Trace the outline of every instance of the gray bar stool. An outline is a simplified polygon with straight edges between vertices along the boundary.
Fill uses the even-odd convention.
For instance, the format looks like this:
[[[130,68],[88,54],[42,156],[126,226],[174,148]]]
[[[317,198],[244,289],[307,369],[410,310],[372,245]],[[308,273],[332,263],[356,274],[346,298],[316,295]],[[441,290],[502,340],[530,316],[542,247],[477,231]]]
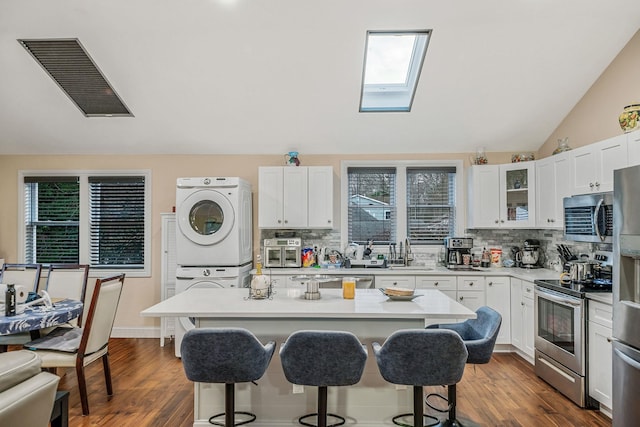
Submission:
[[[468,351],[468,357],[466,363],[475,365],[488,363],[491,359],[495,345],[496,340],[501,326],[502,317],[498,312],[488,306],[482,306],[476,312],[476,319],[469,319],[461,323],[449,324],[438,324],[427,326],[427,329],[451,330],[460,335]],[[425,403],[431,408],[440,412],[447,412],[448,410],[443,410],[436,407],[429,402],[430,398],[435,397],[439,398],[446,402],[451,406],[455,407],[455,392],[453,395],[449,394],[447,398],[436,393],[430,393],[426,398]],[[468,425],[474,425],[473,422],[464,420],[463,424]],[[461,421],[457,421],[454,412],[452,420],[456,420],[459,425]]]
[[[256,416],[250,412],[235,411],[235,383],[254,382],[263,376],[269,364],[275,349],[275,342],[270,342],[264,345],[248,330],[240,328],[197,328],[189,331],[184,335],[181,346],[181,353],[183,366],[188,379],[195,382],[210,383],[225,383],[225,412],[214,415],[208,420],[212,424],[228,427],[246,424],[255,420]],[[235,414],[247,415],[248,419],[235,423]],[[224,415],[224,424],[214,419]]]
[[[298,420],[301,425],[316,427],[304,420],[317,415],[317,427],[335,427],[345,423],[345,418],[338,415],[327,413],[327,386],[343,386],[356,384],[361,378],[367,358],[366,347],[362,345],[356,336],[349,332],[341,331],[322,331],[305,330],[295,332],[289,336],[280,351],[280,357],[285,376],[290,383],[318,387],[317,408],[318,412],[301,416]],[[327,426],[327,416],[337,418],[338,422]]]
[[[372,346],[381,375],[387,381],[393,384],[409,385],[413,386],[413,413],[414,427],[424,427],[423,386],[431,386],[446,385],[455,395],[455,386],[461,380],[468,354],[465,345],[457,333],[447,330],[409,329],[393,332],[382,345],[374,341]],[[392,418],[395,425],[405,426],[399,419],[413,414],[402,414]],[[435,421],[431,426],[439,424],[437,418],[426,415]]]

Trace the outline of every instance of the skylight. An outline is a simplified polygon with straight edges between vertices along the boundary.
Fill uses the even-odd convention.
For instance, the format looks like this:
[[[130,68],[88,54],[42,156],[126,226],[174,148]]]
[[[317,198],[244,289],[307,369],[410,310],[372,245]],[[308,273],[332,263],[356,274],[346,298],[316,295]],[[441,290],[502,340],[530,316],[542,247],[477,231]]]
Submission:
[[[429,40],[432,30],[421,30],[419,31],[368,31],[366,44],[362,87],[361,91],[360,112],[406,112],[410,111]]]

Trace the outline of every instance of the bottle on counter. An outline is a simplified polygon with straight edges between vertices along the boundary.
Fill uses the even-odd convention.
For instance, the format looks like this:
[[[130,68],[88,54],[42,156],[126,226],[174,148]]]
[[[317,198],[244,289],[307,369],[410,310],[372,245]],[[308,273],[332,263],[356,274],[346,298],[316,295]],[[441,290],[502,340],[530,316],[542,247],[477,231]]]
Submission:
[[[485,268],[489,268],[491,263],[490,252],[484,246],[481,259],[481,267]]]
[[[5,316],[12,316],[16,315],[16,292],[14,284],[8,284],[5,294]]]

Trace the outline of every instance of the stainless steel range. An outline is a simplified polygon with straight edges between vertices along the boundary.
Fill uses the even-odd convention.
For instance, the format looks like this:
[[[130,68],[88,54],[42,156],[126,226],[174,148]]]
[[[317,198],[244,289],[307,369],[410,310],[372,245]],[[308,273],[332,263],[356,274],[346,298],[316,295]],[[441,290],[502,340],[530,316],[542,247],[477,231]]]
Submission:
[[[602,262],[603,268],[599,270],[599,275],[588,280],[564,283],[559,280],[536,280],[534,311],[536,333],[535,338],[535,373],[581,407],[592,406],[588,401],[587,356],[586,327],[586,293],[591,292],[611,292],[612,288],[610,260],[611,256],[604,256],[608,258]]]

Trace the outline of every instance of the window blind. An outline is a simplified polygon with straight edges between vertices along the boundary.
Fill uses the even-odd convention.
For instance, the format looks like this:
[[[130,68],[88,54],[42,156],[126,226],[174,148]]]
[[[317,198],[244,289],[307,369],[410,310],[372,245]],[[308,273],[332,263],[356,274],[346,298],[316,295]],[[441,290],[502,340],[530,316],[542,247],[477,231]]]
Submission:
[[[25,262],[30,263],[79,263],[79,177],[42,177],[25,177],[24,181],[25,243]]]
[[[396,205],[396,168],[371,168],[349,167],[348,172],[348,229],[349,241],[363,244],[372,239],[378,244],[387,244],[396,241],[397,210]]]
[[[445,237],[453,235],[455,230],[455,206],[456,196],[455,175],[456,171],[454,167],[437,168],[431,167],[427,168],[407,168],[407,233],[413,244],[442,244]]]
[[[118,177],[96,176],[89,178],[90,212],[89,224],[90,230],[90,263],[91,267],[138,268],[144,268],[144,246],[145,180],[144,176]]]

